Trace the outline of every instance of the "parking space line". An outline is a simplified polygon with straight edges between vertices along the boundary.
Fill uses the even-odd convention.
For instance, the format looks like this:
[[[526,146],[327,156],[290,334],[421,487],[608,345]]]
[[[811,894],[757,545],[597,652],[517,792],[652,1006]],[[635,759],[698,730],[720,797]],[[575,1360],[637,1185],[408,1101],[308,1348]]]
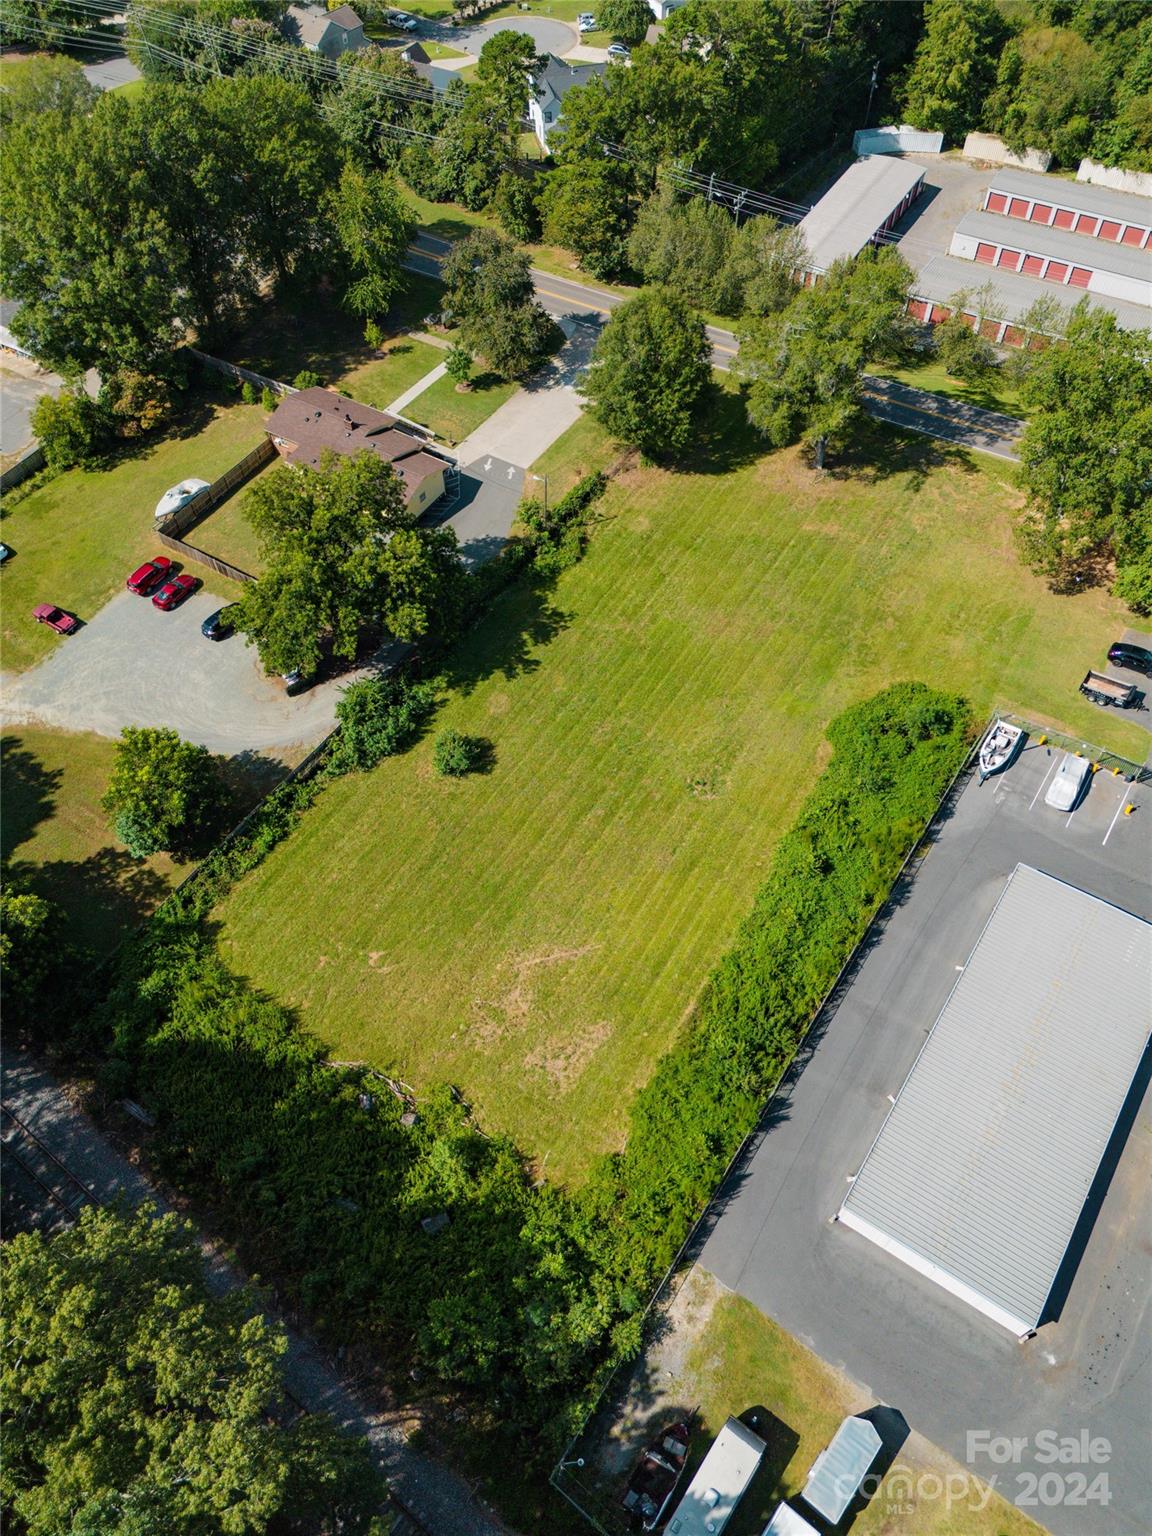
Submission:
[[[1030,811],[1035,805],[1036,801],[1039,797],[1059,760],[1055,755],[1053,761],[1034,795],[1029,807]]]
[[[1117,821],[1122,813],[1131,791],[1131,782],[1126,787],[1124,795],[1113,817],[1106,834],[1102,842],[1102,846],[1105,846]]]

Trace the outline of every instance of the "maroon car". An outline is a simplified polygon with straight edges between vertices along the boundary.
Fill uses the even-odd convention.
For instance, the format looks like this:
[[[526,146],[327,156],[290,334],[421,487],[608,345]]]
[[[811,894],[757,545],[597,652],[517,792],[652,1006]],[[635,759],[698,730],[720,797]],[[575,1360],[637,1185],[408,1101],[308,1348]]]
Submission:
[[[160,583],[168,580],[174,563],[169,557],[159,556],[147,562],[131,574],[127,580],[126,585],[128,590],[139,595],[147,595],[154,591]]]
[[[33,609],[33,616],[38,622],[43,623],[55,631],[64,635],[73,633],[78,628],[78,620],[54,605],[40,604]]]
[[[153,605],[164,611],[169,611],[180,605],[198,586],[198,579],[189,573],[185,572],[166,582],[152,598]]]

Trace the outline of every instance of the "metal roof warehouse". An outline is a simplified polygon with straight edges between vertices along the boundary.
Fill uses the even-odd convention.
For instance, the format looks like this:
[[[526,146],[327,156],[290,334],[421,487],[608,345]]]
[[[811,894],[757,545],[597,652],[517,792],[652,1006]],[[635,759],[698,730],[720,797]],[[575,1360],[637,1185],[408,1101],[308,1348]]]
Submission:
[[[1152,993],[1152,924],[1028,866],[1017,865],[837,1214],[839,1220],[1022,1338],[1038,1328],[1060,1267],[1148,1042]]]
[[[807,270],[824,272],[838,259],[855,256],[880,234],[894,225],[920,193],[924,179],[924,167],[882,154],[863,157],[850,166],[799,222],[798,228],[805,241],[808,253]]]

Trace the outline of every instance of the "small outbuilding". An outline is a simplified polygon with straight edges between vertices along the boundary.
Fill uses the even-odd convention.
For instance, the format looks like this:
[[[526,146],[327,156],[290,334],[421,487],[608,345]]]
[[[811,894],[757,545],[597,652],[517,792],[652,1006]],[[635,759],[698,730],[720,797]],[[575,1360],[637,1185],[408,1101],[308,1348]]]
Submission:
[[[859,1491],[882,1446],[881,1437],[873,1424],[857,1415],[845,1419],[831,1442],[813,1463],[801,1496],[808,1505],[834,1526],[841,1520]]]
[[[815,1528],[799,1513],[786,1503],[780,1503],[760,1536],[820,1536]]]

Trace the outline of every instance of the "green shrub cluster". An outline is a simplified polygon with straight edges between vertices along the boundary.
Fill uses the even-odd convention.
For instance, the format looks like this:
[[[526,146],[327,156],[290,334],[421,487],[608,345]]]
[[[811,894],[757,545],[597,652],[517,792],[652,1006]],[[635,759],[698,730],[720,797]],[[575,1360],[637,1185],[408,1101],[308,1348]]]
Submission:
[[[603,473],[595,472],[585,477],[551,508],[536,498],[524,499],[518,510],[518,520],[525,526],[532,564],[544,575],[554,575],[576,564],[587,547],[589,509],[604,493],[609,480]]]
[[[334,1334],[366,1338],[397,1369],[416,1365],[461,1390],[474,1389],[483,1411],[508,1434],[562,1434],[580,1419],[594,1375],[638,1346],[644,1297],[680,1244],[757,1114],[966,753],[970,721],[963,701],[906,683],[844,713],[828,731],[835,753],[778,850],[752,912],[708,984],[694,1020],[634,1103],[626,1151],[604,1160],[586,1187],[572,1194],[536,1184],[510,1142],[481,1136],[453,1090],[422,1095],[415,1124],[404,1124],[406,1105],[367,1071],[336,1067],[287,1009],[256,993],[222,964],[204,919],[223,890],[287,833],[321,780],[296,781],[273,793],[230,847],[212,857],[201,879],[169,901],[128,952],[102,1021],[113,1050],[108,1080],[146,1102],[157,1118],[160,1154],[174,1175],[212,1193],[252,1251]],[[423,1221],[444,1214],[448,1226],[426,1231]]]
[[[327,776],[370,769],[383,758],[401,752],[417,738],[423,725],[436,706],[437,692],[433,683],[412,680],[404,672],[394,672],[360,679],[343,690],[335,710],[340,727],[325,766]]]

